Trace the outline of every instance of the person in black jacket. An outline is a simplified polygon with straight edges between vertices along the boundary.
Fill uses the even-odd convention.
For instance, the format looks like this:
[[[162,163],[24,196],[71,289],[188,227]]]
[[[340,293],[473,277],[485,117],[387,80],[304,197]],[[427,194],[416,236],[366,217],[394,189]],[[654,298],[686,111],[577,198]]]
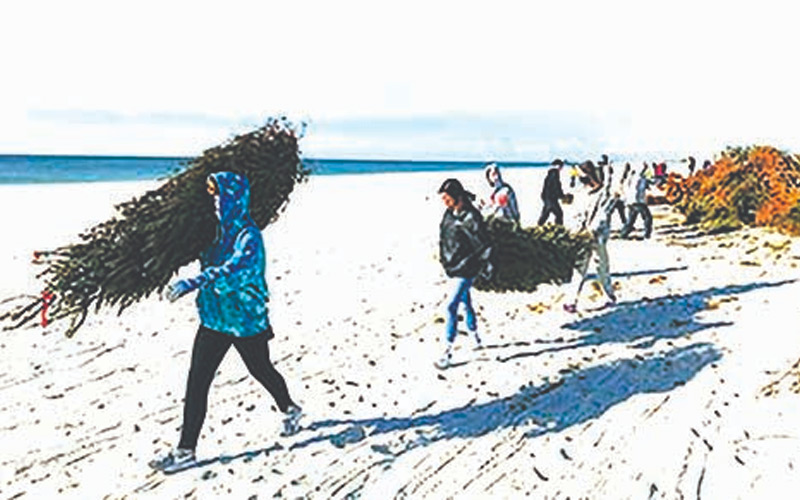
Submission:
[[[590,160],[586,160],[577,166],[580,172],[580,179],[581,183],[591,188],[590,194],[593,194],[597,192],[602,188],[603,184],[598,177],[598,170],[594,163]]]
[[[687,156],[689,157],[685,160],[688,162],[688,166],[689,176],[693,176],[696,166],[696,159],[692,156]]]
[[[457,334],[458,312],[459,305],[463,303],[465,307],[467,327],[477,346],[481,348],[481,340],[477,330],[477,322],[471,299],[470,289],[475,278],[487,269],[491,250],[487,228],[479,211],[473,206],[474,194],[467,192],[459,181],[451,178],[446,180],[440,187],[439,192],[446,207],[440,226],[440,261],[448,277],[453,278],[455,282],[455,291],[448,303],[448,316],[446,324],[446,347],[443,357],[435,363],[438,368],[443,369],[450,367],[453,343]]]
[[[606,184],[606,171],[609,165],[609,159],[606,154],[602,154],[601,157],[596,166],[596,176],[601,184]]]
[[[544,182],[544,186],[541,194],[541,198],[543,202],[543,208],[537,224],[542,225],[547,221],[550,214],[555,214],[556,224],[563,225],[563,212],[559,202],[564,196],[560,179],[560,173],[563,163],[560,159],[552,161],[553,168],[549,169]]]

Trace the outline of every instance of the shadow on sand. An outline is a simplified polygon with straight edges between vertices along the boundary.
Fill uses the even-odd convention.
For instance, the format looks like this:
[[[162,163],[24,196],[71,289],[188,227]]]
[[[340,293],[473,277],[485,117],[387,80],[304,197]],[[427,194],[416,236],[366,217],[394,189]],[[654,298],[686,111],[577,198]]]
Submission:
[[[720,358],[721,354],[712,344],[699,343],[651,356],[620,360],[568,373],[556,382],[523,386],[516,394],[481,404],[464,406],[433,414],[407,417],[354,420],[331,420],[316,422],[305,429],[312,431],[348,426],[339,432],[325,433],[296,443],[289,448],[295,449],[326,441],[340,448],[375,436],[411,430],[416,431],[412,440],[399,439],[394,445],[373,443],[372,449],[385,455],[397,456],[410,450],[444,439],[477,437],[505,428],[523,428],[526,437],[535,437],[548,432],[557,432],[577,424],[599,417],[609,409],[636,394],[665,392],[686,383],[705,367]]]
[[[721,353],[710,343],[698,343],[657,354],[615,361],[567,373],[558,381],[523,385],[516,394],[480,404],[472,404],[432,414],[404,417],[318,421],[302,429],[302,433],[320,431],[316,436],[297,441],[287,450],[301,449],[315,444],[328,443],[339,448],[368,439],[389,436],[389,441],[375,439],[371,446],[372,450],[380,455],[379,463],[389,462],[408,451],[443,440],[473,438],[507,428],[521,428],[527,438],[536,437],[549,432],[557,432],[599,417],[612,407],[637,394],[666,392],[685,384],[707,366],[721,358]],[[192,469],[203,468],[217,463],[224,464],[240,460],[248,461],[260,455],[268,455],[286,450],[280,443],[269,447],[249,450],[233,455],[225,455],[200,461]],[[415,431],[410,438],[399,435],[410,430]],[[392,433],[397,433],[395,440],[391,440]]]
[[[776,282],[761,282],[744,285],[733,285],[720,288],[713,288],[681,295],[672,295],[651,299],[620,303],[604,313],[565,324],[564,328],[588,333],[568,341],[541,342],[556,345],[532,351],[515,353],[505,357],[497,357],[498,361],[505,362],[516,359],[565,350],[611,343],[635,343],[633,347],[647,348],[653,345],[659,339],[684,337],[706,329],[730,325],[730,322],[718,322],[704,323],[695,318],[696,314],[707,309],[709,300],[744,293],[763,288],[784,286],[796,280],[784,280]]]
[[[393,442],[374,442],[371,449],[390,461],[407,451],[445,439],[478,437],[506,428],[521,428],[527,437],[535,437],[550,432],[556,432],[599,417],[612,407],[637,394],[666,392],[685,384],[707,366],[721,358],[721,352],[710,343],[697,343],[660,353],[615,361],[570,372],[557,381],[525,385],[515,394],[480,404],[472,404],[431,414],[390,418],[326,420],[315,422],[303,429],[302,433],[320,431],[316,436],[295,441],[288,450],[304,448],[319,443],[329,443],[338,448],[376,437],[413,430],[415,435],[410,439],[400,436]],[[520,353],[508,358],[530,356],[552,351],[612,342],[617,343],[639,341],[636,347],[650,345],[658,338],[674,338],[728,323],[700,323],[693,316],[706,308],[708,299],[747,292],[762,288],[783,286],[796,280],[786,280],[710,289],[688,294],[624,303],[603,314],[569,323],[565,328],[591,333],[562,345],[530,353]],[[269,447],[244,451],[235,455],[222,456],[202,461],[197,467],[252,458],[285,450],[284,446],[276,444]]]

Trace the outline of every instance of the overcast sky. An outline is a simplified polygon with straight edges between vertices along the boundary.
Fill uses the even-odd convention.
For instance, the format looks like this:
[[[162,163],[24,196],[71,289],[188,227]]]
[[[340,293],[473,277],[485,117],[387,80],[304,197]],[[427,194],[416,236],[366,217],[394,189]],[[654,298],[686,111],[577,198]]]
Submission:
[[[3,67],[0,97],[0,153],[194,155],[237,132],[259,125],[266,117],[282,114],[309,124],[302,146],[306,155],[320,157],[417,158],[540,160],[567,153],[659,151],[689,152],[718,150],[728,144],[768,143],[800,151],[796,11],[791,2],[667,1],[444,2],[407,0],[401,2],[359,1],[153,1],[121,2],[76,0],[43,2],[29,0],[4,4],[0,40]]]

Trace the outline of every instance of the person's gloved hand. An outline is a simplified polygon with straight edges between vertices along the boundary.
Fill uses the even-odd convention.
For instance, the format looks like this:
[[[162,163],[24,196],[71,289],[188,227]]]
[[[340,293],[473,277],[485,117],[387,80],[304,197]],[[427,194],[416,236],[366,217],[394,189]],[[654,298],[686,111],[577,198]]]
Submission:
[[[192,288],[187,280],[178,280],[171,283],[168,287],[165,296],[170,302],[174,302],[181,297],[192,291]]]

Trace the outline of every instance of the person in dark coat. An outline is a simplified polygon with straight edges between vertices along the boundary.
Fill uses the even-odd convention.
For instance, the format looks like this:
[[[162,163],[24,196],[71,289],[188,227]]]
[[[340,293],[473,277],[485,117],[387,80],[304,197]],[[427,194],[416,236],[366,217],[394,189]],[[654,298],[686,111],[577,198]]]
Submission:
[[[597,172],[597,168],[591,160],[587,160],[579,165],[579,170],[581,174],[580,179],[581,183],[589,187],[590,189],[590,193],[594,194],[602,188],[603,184],[599,178]]]
[[[543,225],[552,213],[555,217],[555,222],[559,225],[563,225],[563,212],[559,201],[564,197],[560,177],[560,173],[563,163],[559,158],[552,162],[553,167],[548,170],[541,195],[543,206],[541,214],[538,221],[538,225]]]
[[[447,276],[454,280],[454,292],[447,304],[448,315],[446,324],[445,351],[441,359],[435,363],[438,368],[445,369],[449,367],[451,362],[453,344],[457,334],[458,313],[459,305],[464,304],[467,327],[477,346],[481,347],[481,339],[477,330],[477,321],[471,298],[470,290],[473,282],[478,275],[488,270],[491,249],[488,232],[482,216],[472,203],[475,198],[474,194],[467,191],[457,179],[447,179],[440,187],[439,192],[446,208],[440,224],[440,252],[439,259]]]
[[[692,156],[688,156],[687,160],[688,164],[689,177],[693,175],[696,167],[696,159]]]
[[[606,170],[609,168],[610,164],[609,158],[607,154],[602,154],[601,158],[596,167],[597,169],[597,177],[602,184],[605,184]]]

